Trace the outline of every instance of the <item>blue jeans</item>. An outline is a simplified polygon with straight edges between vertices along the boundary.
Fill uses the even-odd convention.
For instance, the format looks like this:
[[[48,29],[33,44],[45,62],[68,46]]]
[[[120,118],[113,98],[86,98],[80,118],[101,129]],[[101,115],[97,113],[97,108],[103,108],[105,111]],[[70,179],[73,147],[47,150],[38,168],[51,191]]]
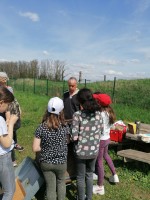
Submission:
[[[2,200],[12,200],[15,190],[15,179],[14,168],[12,162],[11,156],[11,152],[8,153],[4,155],[0,156],[0,181],[2,185],[4,193],[3,192],[3,196]]]
[[[65,177],[65,173],[67,168],[67,164],[66,163],[62,164],[57,164],[57,165],[46,163],[41,163],[41,168],[43,172],[46,183],[46,186],[47,200],[65,200],[66,190]]]
[[[86,200],[92,200],[93,186],[93,173],[95,169],[95,166],[96,158],[94,159],[77,159],[77,164],[76,162],[77,168],[77,186],[78,200],[85,200],[85,194],[86,196]],[[85,191],[86,189],[86,193]]]

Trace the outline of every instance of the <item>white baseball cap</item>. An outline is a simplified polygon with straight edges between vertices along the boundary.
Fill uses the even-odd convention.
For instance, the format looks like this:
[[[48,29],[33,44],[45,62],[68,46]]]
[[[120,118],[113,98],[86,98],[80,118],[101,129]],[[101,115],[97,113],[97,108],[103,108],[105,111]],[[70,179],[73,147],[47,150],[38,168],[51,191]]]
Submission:
[[[59,115],[59,114],[63,109],[64,107],[63,100],[58,97],[54,97],[50,99],[48,103],[48,111],[49,113],[53,113]]]

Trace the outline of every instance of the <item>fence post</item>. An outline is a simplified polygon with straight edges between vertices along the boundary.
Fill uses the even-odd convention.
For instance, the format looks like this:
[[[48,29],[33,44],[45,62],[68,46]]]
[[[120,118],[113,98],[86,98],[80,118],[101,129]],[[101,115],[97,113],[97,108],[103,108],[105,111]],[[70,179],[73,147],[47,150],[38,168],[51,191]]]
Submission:
[[[34,95],[35,93],[35,76],[34,78]]]
[[[114,101],[115,91],[116,78],[117,77],[114,77],[114,81],[113,90],[112,97],[112,101]]]
[[[86,86],[86,78],[85,80],[85,88]]]
[[[23,93],[25,90],[25,78],[23,78]]]
[[[45,81],[47,81],[46,84],[47,85],[46,88],[46,94],[48,97],[48,79]]]
[[[104,75],[104,81],[106,81],[106,75]]]
[[[65,79],[63,82],[63,93],[64,95],[65,83]]]
[[[16,89],[16,85],[15,80],[14,78],[14,83],[13,88]]]

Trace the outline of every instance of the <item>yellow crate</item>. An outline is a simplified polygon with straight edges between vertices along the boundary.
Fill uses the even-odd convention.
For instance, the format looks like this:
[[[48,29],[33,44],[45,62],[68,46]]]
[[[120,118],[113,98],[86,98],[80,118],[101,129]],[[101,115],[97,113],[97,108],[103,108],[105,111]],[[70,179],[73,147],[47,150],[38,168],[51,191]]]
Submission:
[[[136,134],[136,130],[137,126],[135,123],[128,123],[128,129],[130,133],[135,134]]]

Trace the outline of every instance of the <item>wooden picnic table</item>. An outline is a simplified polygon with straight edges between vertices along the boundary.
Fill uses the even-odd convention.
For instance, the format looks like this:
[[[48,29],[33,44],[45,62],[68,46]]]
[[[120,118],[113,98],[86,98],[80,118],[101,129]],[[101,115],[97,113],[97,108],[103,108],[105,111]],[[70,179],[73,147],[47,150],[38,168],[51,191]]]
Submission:
[[[139,134],[134,134],[127,132],[125,136],[125,138],[131,140],[135,141],[139,141],[144,143],[146,143],[141,140],[141,135]],[[150,144],[150,143],[149,142],[149,144]]]
[[[138,161],[150,164],[150,153],[148,153],[141,151],[130,149],[125,149],[127,150],[122,150],[117,152],[117,155],[122,157],[124,158],[124,162],[127,162],[135,160]]]
[[[142,141],[141,136],[143,134],[150,133],[150,124],[147,124],[141,123],[140,130],[139,134],[133,134],[129,132],[126,133],[125,138],[129,140],[133,141],[134,146],[142,146],[140,147],[144,150],[142,151],[150,152],[150,143],[145,143],[147,142]]]
[[[141,123],[140,127],[140,131],[139,134],[133,134],[129,132],[126,133],[126,138],[129,139],[138,141],[142,141],[141,140],[140,134],[150,133],[150,124]]]
[[[150,164],[150,143],[145,143],[145,142],[141,140],[141,136],[139,135],[141,134],[150,133],[150,124],[146,124],[142,123],[141,126],[140,130],[140,134],[132,134],[133,133],[127,132],[124,138],[130,141],[133,141],[132,148],[127,149],[119,151],[117,153],[118,156],[122,156],[123,157],[125,162],[129,161],[133,161],[134,160]]]

